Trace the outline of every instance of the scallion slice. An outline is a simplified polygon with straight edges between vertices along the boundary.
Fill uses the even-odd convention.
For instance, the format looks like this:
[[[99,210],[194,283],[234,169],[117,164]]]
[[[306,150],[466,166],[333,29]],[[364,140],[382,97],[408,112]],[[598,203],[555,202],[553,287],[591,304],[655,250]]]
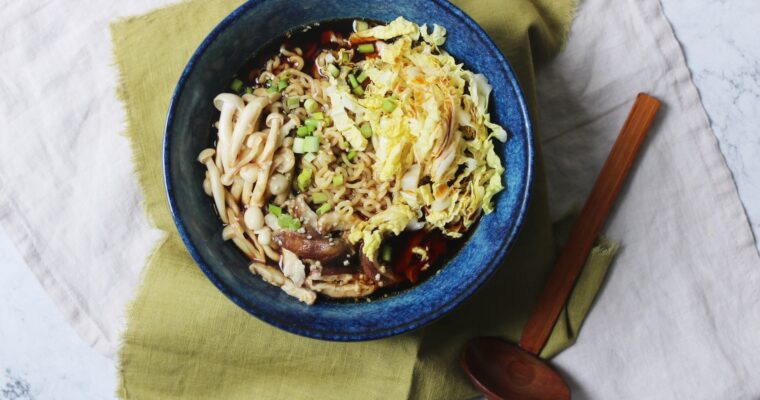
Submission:
[[[322,204],[328,201],[329,197],[327,193],[323,192],[317,192],[312,195],[312,202],[315,204]]]
[[[282,214],[282,208],[276,205],[270,203],[268,206],[268,211],[272,214],[278,217]]]
[[[391,261],[392,257],[392,249],[390,246],[386,245],[382,247],[381,252],[381,259],[385,262],[387,263]]]
[[[310,153],[317,152],[319,148],[319,138],[315,136],[308,136],[304,138],[304,151],[308,153]]]
[[[382,107],[385,112],[390,113],[394,111],[397,105],[395,100],[392,98],[387,98],[382,102]]]
[[[366,80],[368,76],[367,75],[364,71],[361,71],[359,75],[356,78],[359,83],[363,83]]]
[[[367,121],[360,126],[360,131],[363,137],[364,137],[368,139],[372,136],[372,130],[371,126]]]
[[[365,43],[358,46],[357,47],[357,51],[360,53],[365,54],[374,53],[375,51],[375,47],[373,43]]]
[[[234,79],[230,85],[230,87],[234,92],[238,92],[242,89],[243,85],[243,82],[239,79]]]
[[[310,132],[308,127],[306,126],[302,126],[297,129],[297,135],[300,139],[301,138],[308,136]]]
[[[288,214],[281,214],[278,218],[278,223],[282,229],[286,229],[293,230],[297,230],[302,226],[299,220]]]
[[[344,180],[343,175],[339,174],[335,174],[332,179],[332,183],[334,186],[338,186],[342,184],[343,184]]]
[[[336,78],[340,74],[340,70],[333,64],[330,64],[327,66],[327,70],[330,75]]]
[[[302,170],[296,178],[297,186],[300,191],[304,191],[308,186],[311,180],[312,174],[312,170],[309,168],[307,168]]]
[[[304,152],[304,141],[303,137],[298,137],[294,138],[292,150],[295,154],[303,154]]]
[[[316,101],[310,98],[309,98],[304,102],[304,106],[306,110],[310,113],[312,113],[316,111],[318,107],[318,105]]]
[[[316,120],[320,121],[324,120],[324,114],[321,112],[317,112],[312,114],[312,118]]]
[[[352,150],[348,153],[347,158],[349,161],[353,159],[356,156],[357,152],[356,150]]]
[[[358,86],[358,82],[356,78],[353,74],[349,74],[348,77],[349,84],[350,84],[352,88],[356,88]]]
[[[324,203],[326,204],[322,204],[316,211],[316,212],[318,215],[322,215],[328,212],[332,209],[332,207],[330,203]]]
[[[287,100],[287,106],[292,109],[298,107],[298,106],[300,103],[300,102],[299,98],[294,96],[295,97],[289,97]]]

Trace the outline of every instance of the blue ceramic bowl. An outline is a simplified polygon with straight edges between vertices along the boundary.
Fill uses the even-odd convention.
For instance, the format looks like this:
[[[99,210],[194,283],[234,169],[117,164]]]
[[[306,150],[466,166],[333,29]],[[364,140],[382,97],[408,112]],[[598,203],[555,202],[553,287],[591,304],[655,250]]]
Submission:
[[[191,255],[214,285],[232,301],[251,314],[275,326],[294,333],[320,339],[351,341],[374,339],[394,335],[417,328],[446,314],[473,293],[496,269],[513,243],[526,211],[532,178],[533,164],[532,128],[524,98],[515,76],[508,62],[481,28],[463,12],[444,0],[413,1],[393,0],[370,2],[331,0],[254,0],[244,4],[223,20],[206,38],[190,59],[175,89],[166,122],[164,144],[164,169],[166,190],[176,226]],[[320,21],[358,17],[389,22],[400,15],[418,23],[443,25],[448,31],[445,49],[470,70],[484,74],[492,85],[491,116],[509,132],[507,144],[496,146],[506,170],[503,179],[507,189],[495,198],[495,212],[483,217],[458,254],[435,275],[413,288],[372,302],[344,303],[318,302],[308,307],[249,272],[247,260],[235,246],[222,240],[222,226],[213,208],[213,202],[202,190],[203,166],[196,161],[197,154],[212,142],[212,123],[219,118],[211,100],[226,88],[230,79],[247,58],[270,41],[297,27]]]

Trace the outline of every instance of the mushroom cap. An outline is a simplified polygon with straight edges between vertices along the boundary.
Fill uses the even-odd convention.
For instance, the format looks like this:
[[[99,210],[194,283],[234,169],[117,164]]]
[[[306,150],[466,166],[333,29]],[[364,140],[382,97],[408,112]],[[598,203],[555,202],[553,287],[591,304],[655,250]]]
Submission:
[[[226,105],[230,105],[236,107],[237,111],[242,111],[244,105],[243,99],[238,96],[234,94],[228,93],[221,93],[214,98],[213,103],[217,110],[222,111]]]
[[[198,161],[203,164],[204,164],[214,156],[216,152],[214,148],[208,148],[201,151],[198,156]]]

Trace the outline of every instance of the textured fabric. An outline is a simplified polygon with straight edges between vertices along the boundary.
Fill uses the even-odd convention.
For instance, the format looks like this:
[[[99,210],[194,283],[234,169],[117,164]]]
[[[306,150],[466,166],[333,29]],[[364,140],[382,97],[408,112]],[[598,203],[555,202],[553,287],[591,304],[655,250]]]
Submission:
[[[760,345],[760,262],[748,221],[687,67],[682,52],[657,0],[584,0],[564,51],[538,72],[539,116],[553,216],[560,216],[586,197],[637,91],[646,91],[664,103],[606,226],[604,234],[623,243],[593,308],[576,343],[552,360],[572,383],[575,399],[760,399]]]
[[[494,335],[517,340],[552,260],[554,247],[540,162],[536,189],[524,230],[516,246],[501,269],[486,286],[455,312],[426,328],[396,337],[363,343],[338,343],[319,341],[288,334],[252,318],[221,295],[201,273],[183,247],[170,218],[161,180],[160,159],[163,120],[171,91],[189,55],[214,24],[235,6],[236,2],[187,2],[113,25],[116,58],[123,77],[122,95],[129,111],[129,131],[150,218],[167,236],[148,263],[142,285],[132,306],[120,356],[121,396],[127,398],[161,397],[172,398],[456,398],[475,394],[455,364],[460,348],[469,337]],[[459,4],[485,27],[510,59],[528,96],[529,105],[535,105],[533,62],[547,59],[559,50],[569,25],[573,7],[571,1],[541,3],[514,0],[497,9],[495,1],[464,2]],[[563,315],[561,328],[552,335],[552,353],[570,344],[578,331],[563,324],[568,319],[577,329],[593,299],[614,251],[598,251],[577,289],[578,296],[570,303],[578,307]],[[149,39],[160,35],[170,39],[159,41]],[[493,315],[494,304],[500,312]]]

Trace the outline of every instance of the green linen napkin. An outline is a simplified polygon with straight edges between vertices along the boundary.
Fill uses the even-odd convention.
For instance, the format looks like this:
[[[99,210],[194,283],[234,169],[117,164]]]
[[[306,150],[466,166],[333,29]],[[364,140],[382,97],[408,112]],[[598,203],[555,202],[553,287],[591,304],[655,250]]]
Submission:
[[[120,96],[126,105],[129,138],[133,148],[137,175],[144,191],[145,208],[153,225],[167,233],[148,261],[138,293],[128,312],[128,325],[119,354],[119,397],[134,399],[344,399],[465,398],[476,394],[455,362],[462,345],[469,338],[486,334],[516,341],[537,297],[555,253],[540,151],[537,159],[535,188],[525,225],[505,264],[473,297],[449,315],[427,327],[400,336],[368,342],[340,343],[315,340],[286,333],[255,319],[226,299],[205,277],[187,253],[172,222],[163,188],[161,165],[161,147],[164,119],[172,91],[189,56],[209,31],[240,2],[236,0],[209,1],[193,0],[140,16],[121,20],[111,25],[116,62],[121,74]],[[535,112],[534,66],[554,56],[564,43],[575,8],[573,0],[462,0],[454,2],[483,26],[510,60],[525,92],[531,111]],[[615,247],[596,247],[542,355],[546,358],[571,345],[575,338],[615,252]]]

